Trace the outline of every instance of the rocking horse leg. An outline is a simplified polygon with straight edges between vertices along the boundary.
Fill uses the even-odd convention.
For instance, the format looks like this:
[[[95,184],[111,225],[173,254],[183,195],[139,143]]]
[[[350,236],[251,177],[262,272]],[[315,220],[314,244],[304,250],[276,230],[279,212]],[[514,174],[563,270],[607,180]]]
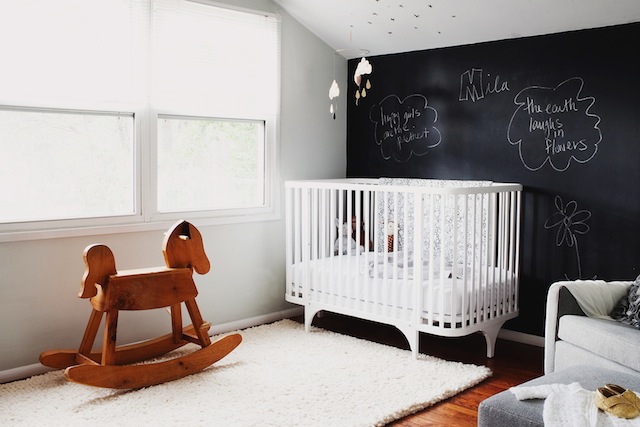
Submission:
[[[79,348],[76,363],[85,363],[90,362],[97,363],[90,358],[91,351],[104,313],[96,310],[93,308]]]
[[[173,335],[173,339],[176,344],[183,341],[182,333],[183,335],[181,304],[175,304],[170,307],[171,311],[172,331]]]
[[[102,352],[102,365],[114,365],[116,362],[115,354],[116,350],[117,326],[118,320],[118,310],[113,309],[108,311],[107,312],[105,325]]]
[[[209,324],[204,322],[202,318],[195,299],[185,300],[185,304],[192,321],[199,343],[202,347],[209,346],[211,342],[208,334]]]

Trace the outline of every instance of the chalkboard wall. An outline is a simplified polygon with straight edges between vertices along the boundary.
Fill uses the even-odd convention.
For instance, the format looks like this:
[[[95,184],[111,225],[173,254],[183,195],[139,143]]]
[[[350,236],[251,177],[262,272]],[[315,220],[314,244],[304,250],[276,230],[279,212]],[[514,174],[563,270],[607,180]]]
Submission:
[[[521,315],[506,325],[510,329],[543,336],[546,291],[553,281],[578,279],[635,280],[640,264],[640,71],[635,64],[639,57],[640,22],[612,27],[406,53],[369,57],[373,72],[363,77],[359,88],[350,77],[347,123],[347,176],[352,177],[401,177],[475,179],[522,183],[524,187],[521,259]],[[350,60],[348,70],[352,77],[359,60]],[[352,96],[365,87],[365,97]]]

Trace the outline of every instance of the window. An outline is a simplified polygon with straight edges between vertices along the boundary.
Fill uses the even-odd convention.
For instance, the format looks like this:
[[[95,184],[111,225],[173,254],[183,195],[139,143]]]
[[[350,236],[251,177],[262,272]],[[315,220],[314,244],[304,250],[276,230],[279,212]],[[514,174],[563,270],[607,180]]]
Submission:
[[[168,117],[161,116],[158,122],[158,212],[203,211],[238,208],[251,208],[263,206],[265,202],[264,161],[264,135],[265,123],[261,121],[237,121],[206,119],[192,119]]]
[[[279,100],[279,22],[275,15],[226,7],[203,0],[58,0],[54,2],[25,0],[0,3],[0,49],[3,53],[3,65],[0,69],[0,233],[78,227],[161,222],[181,218],[223,218],[234,221],[272,213],[275,206],[275,139]]]
[[[121,215],[133,215],[135,211],[134,155],[133,132],[134,121],[132,115],[96,114],[38,110],[0,110],[0,187],[2,191],[0,198],[0,221],[7,223]]]

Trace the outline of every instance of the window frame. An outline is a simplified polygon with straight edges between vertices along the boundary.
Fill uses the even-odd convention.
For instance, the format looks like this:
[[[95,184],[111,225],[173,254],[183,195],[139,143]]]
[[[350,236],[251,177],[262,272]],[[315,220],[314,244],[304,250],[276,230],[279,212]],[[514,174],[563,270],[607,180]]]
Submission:
[[[153,108],[149,99],[145,105],[138,107],[126,106],[120,111],[113,111],[113,106],[102,109],[83,105],[76,108],[65,105],[54,106],[50,105],[0,105],[0,108],[37,111],[70,111],[80,114],[115,114],[132,115],[134,119],[134,186],[134,213],[130,215],[108,216],[93,218],[63,219],[5,223],[0,223],[0,243],[5,242],[119,233],[150,231],[165,229],[177,220],[184,219],[192,221],[200,226],[276,220],[280,219],[279,158],[279,140],[281,89],[281,59],[277,62],[276,99],[276,113],[244,116],[232,115],[221,115],[217,117],[195,116],[204,119],[252,120],[263,121],[265,125],[264,146],[264,203],[262,207],[164,213],[157,212],[157,126],[159,117],[165,116],[184,117],[195,117],[188,111],[162,111]],[[206,0],[188,0],[210,6],[273,17],[277,22],[278,39],[277,44],[278,58],[281,58],[281,20],[277,14],[260,10],[241,8]]]
[[[166,111],[155,110],[150,116],[151,120],[150,129],[152,133],[149,156],[149,188],[153,190],[145,194],[147,201],[146,206],[153,207],[152,211],[147,212],[147,222],[154,222],[174,221],[182,218],[195,219],[204,225],[270,220],[279,218],[279,194],[277,184],[279,182],[277,161],[278,143],[277,133],[279,117],[274,115],[231,117],[217,117],[199,116]],[[178,117],[238,121],[246,120],[253,121],[263,121],[265,125],[264,136],[264,173],[265,177],[264,188],[264,203],[263,207],[222,209],[182,212],[159,212],[157,206],[157,157],[158,153],[157,140],[157,121],[163,117]]]

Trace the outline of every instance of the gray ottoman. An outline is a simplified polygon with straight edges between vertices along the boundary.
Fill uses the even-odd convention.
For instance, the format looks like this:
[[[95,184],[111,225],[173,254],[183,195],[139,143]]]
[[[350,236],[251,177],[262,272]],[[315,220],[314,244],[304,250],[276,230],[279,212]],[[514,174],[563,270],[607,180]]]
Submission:
[[[544,400],[530,400],[518,401],[511,391],[507,390],[486,399],[480,403],[478,411],[478,427],[543,427],[543,410]],[[569,384],[577,381],[584,389],[595,390],[607,383],[614,383],[635,391],[640,391],[640,375],[632,375],[617,371],[587,366],[575,366],[554,372],[521,384],[523,386],[564,383]]]

